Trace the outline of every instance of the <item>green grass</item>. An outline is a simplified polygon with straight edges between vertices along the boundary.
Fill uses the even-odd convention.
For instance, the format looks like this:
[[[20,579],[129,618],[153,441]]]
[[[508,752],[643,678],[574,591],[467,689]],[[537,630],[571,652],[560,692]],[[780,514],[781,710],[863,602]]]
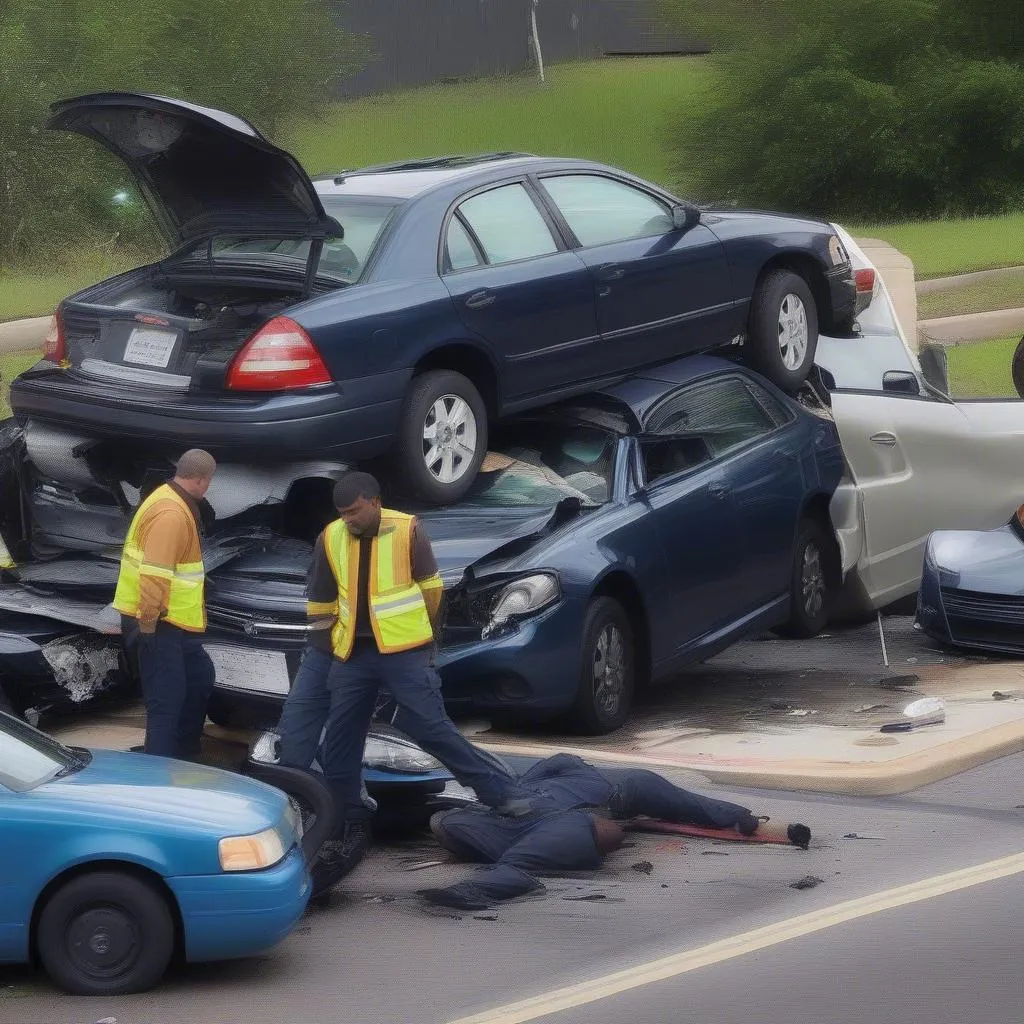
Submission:
[[[1001,279],[994,279],[960,287],[920,295],[918,299],[918,316],[921,320],[1024,306],[1024,273]]]
[[[1011,362],[1014,351],[1021,339],[1017,337],[1007,337],[992,340],[947,347],[949,391],[953,398],[1018,398],[1011,376]]]
[[[855,236],[881,238],[908,256],[914,262],[916,276],[919,280],[1010,266],[1024,266],[1024,212],[999,217],[877,225],[857,225],[849,228]]]
[[[0,420],[10,416],[10,411],[7,401],[9,383],[20,373],[35,363],[40,357],[40,352],[21,352],[8,354],[0,354]]]
[[[670,127],[696,102],[710,66],[704,57],[666,57],[642,59],[611,59],[550,67],[544,85],[534,76],[518,76],[408,90],[334,104],[319,118],[298,123],[279,140],[313,173],[324,173],[381,162],[450,153],[516,150],[542,155],[575,156],[605,161],[664,184],[674,179]]]

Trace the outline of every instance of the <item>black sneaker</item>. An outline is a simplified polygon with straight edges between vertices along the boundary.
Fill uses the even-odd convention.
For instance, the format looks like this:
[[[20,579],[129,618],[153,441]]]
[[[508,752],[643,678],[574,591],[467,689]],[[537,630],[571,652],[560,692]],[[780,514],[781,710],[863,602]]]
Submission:
[[[311,866],[310,872],[312,880],[314,897],[321,895],[338,883],[361,862],[370,846],[370,830],[368,822],[357,821],[348,823],[344,828],[341,837],[327,840],[322,844]]]
[[[803,824],[795,823],[787,826],[787,836],[792,844],[802,849],[808,850],[811,834],[809,827]]]

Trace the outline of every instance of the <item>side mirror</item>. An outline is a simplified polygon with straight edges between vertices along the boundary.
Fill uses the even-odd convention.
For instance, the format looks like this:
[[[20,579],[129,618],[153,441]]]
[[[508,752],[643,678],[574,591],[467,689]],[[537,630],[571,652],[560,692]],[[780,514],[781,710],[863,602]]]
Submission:
[[[679,230],[688,230],[695,226],[700,220],[700,210],[695,207],[686,205],[677,205],[672,208],[672,220],[674,229]]]
[[[908,371],[887,371],[883,374],[882,385],[883,392],[916,396],[921,394],[920,384],[915,374]]]

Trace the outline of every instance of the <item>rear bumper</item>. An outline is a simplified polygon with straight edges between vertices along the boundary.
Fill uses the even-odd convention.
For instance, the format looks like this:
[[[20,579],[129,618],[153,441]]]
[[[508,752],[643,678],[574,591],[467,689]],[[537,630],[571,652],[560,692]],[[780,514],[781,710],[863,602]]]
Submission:
[[[167,881],[178,902],[183,922],[186,959],[190,961],[220,960],[255,955],[273,947],[287,936],[305,911],[311,892],[311,884],[301,851],[295,847],[279,865],[263,871],[202,876],[171,877]]]
[[[833,318],[832,328],[843,329],[849,329],[858,314],[856,282],[851,269],[845,268],[830,272],[827,278],[828,282],[830,302]],[[823,328],[827,325],[818,325]]]
[[[339,386],[256,397],[227,394],[216,399],[200,398],[187,393],[137,392],[84,382],[56,369],[21,376],[12,383],[10,403],[15,416],[80,432],[93,438],[124,438],[184,447],[201,446],[219,457],[241,456],[259,461],[313,457],[347,459],[371,458],[386,451],[395,434],[409,371],[383,374]]]

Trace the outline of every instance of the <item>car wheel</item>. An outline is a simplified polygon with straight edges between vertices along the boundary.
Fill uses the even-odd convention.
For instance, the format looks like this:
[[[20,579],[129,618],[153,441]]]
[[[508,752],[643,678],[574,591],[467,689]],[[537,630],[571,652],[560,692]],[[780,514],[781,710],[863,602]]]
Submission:
[[[797,274],[786,270],[776,270],[767,273],[759,283],[752,299],[748,327],[749,361],[753,367],[778,386],[789,392],[795,392],[807,377],[813,365],[818,339],[818,316],[813,296],[807,282]]]
[[[1024,337],[1022,337],[1015,350],[1012,358],[1011,367],[1012,377],[1015,389],[1017,393],[1020,397],[1024,397]]]
[[[631,625],[625,611],[616,600],[601,596],[590,604],[584,624],[581,669],[576,699],[570,714],[570,723],[577,731],[588,734],[601,734],[613,731],[625,723],[631,710],[635,678],[634,643]]]
[[[174,922],[166,901],[154,886],[127,872],[101,871],[78,876],[63,885],[47,900],[39,919],[35,943],[40,961],[52,980],[65,990],[78,995],[115,995],[149,990],[160,981],[173,955],[175,940]]]
[[[834,597],[831,566],[831,546],[825,530],[816,520],[806,519],[800,526],[794,551],[791,585],[791,616],[789,622],[777,632],[795,638],[808,638],[816,635],[826,626]]]
[[[398,459],[400,473],[415,496],[433,504],[448,504],[456,501],[466,493],[473,481],[486,452],[488,432],[486,407],[477,389],[467,377],[452,371],[429,371],[414,380],[405,404],[399,436]]]

